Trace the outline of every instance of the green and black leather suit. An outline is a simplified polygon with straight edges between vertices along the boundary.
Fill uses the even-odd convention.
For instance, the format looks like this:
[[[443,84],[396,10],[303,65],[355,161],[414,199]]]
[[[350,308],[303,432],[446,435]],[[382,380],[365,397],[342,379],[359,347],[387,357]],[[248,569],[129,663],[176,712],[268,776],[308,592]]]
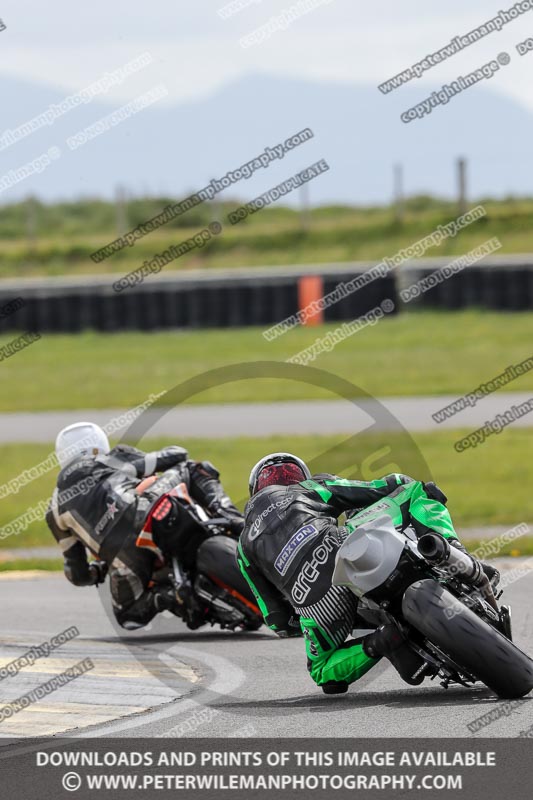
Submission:
[[[380,479],[367,482],[342,479],[333,475],[322,474],[300,483],[287,486],[272,485],[265,488],[252,497],[245,510],[245,526],[240,538],[238,557],[239,565],[255,596],[268,626],[282,636],[299,635],[302,631],[305,638],[309,673],[318,686],[333,681],[353,682],[363,676],[376,662],[364,652],[360,640],[347,640],[355,627],[369,627],[358,618],[356,596],[346,587],[332,586],[331,580],[337,551],[346,537],[360,525],[387,514],[400,531],[411,525],[419,536],[432,530],[448,539],[458,539],[445,504],[446,498],[434,484],[425,484],[401,474],[392,474]],[[350,512],[350,517],[344,526],[338,526],[338,519],[343,512]]]

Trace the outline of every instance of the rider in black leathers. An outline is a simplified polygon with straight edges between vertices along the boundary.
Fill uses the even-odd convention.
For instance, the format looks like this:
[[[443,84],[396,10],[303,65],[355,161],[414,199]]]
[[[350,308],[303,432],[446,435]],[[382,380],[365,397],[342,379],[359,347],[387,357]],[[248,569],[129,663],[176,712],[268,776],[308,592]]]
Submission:
[[[242,528],[242,517],[223,490],[217,470],[208,462],[191,461],[183,447],[171,446],[149,454],[123,444],[110,450],[104,432],[89,422],[76,425],[65,429],[71,451],[62,446],[64,430],[58,435],[57,453],[62,467],[46,516],[47,523],[63,552],[65,576],[76,586],[90,586],[103,582],[109,564],[111,591],[114,613],[120,625],[127,628],[143,627],[160,611],[167,609],[183,617],[185,608],[172,590],[149,586],[157,558],[153,550],[136,546],[137,537],[147,520],[172,486],[183,482],[193,499],[214,515],[226,517],[229,528],[238,534]],[[152,531],[155,545],[163,545],[163,538],[175,535],[179,514],[175,498],[169,498],[163,507],[165,513],[153,519]],[[194,560],[196,543],[188,542],[184,548],[184,559]],[[159,472],[166,473],[143,489],[142,480]],[[98,560],[88,563],[87,548]],[[79,438],[72,445],[72,436]]]

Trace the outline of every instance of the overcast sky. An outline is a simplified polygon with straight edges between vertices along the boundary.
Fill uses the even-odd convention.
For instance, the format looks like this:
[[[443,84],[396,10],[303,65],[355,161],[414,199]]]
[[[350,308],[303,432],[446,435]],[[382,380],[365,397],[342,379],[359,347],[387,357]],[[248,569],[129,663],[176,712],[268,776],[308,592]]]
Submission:
[[[274,74],[315,79],[378,84],[447,43],[452,37],[470,31],[513,3],[508,0],[446,0],[373,0],[369,4],[352,0],[327,0],[291,24],[287,30],[277,32],[266,42],[243,50],[238,40],[293,4],[290,0],[258,0],[229,19],[222,19],[217,12],[228,0],[149,0],[91,0],[87,4],[70,0],[3,0],[0,15],[7,29],[0,33],[0,70],[5,74],[71,91],[82,87],[148,49],[156,64],[108,94],[111,101],[129,99],[162,80],[170,91],[165,103],[194,98],[238,77],[258,71]],[[430,71],[420,82],[442,83],[478,67],[505,51],[512,55],[512,63],[490,81],[490,89],[507,94],[533,111],[533,53],[519,58],[514,46],[533,33],[533,9],[497,32]]]

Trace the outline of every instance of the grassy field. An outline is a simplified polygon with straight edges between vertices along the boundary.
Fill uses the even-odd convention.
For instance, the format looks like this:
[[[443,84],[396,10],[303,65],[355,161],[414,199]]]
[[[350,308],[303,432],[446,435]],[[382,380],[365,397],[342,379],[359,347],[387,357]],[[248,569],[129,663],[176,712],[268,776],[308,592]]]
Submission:
[[[2,561],[0,556],[0,573],[6,572],[23,571],[33,571],[35,570],[51,572],[63,571],[63,558],[50,559],[40,558],[18,559],[11,559]]]
[[[413,198],[408,201],[403,222],[398,222],[391,207],[375,208],[326,207],[309,210],[305,225],[298,211],[282,207],[268,208],[251,216],[243,223],[233,226],[228,223],[227,214],[238,207],[241,201],[203,204],[142,238],[133,247],[126,247],[100,263],[91,261],[91,254],[118,237],[114,205],[93,201],[47,206],[36,204],[31,212],[33,239],[27,240],[28,212],[24,204],[6,207],[0,221],[0,238],[2,242],[0,277],[128,272],[174,244],[180,243],[216,219],[223,224],[223,233],[205,247],[169,265],[165,271],[199,268],[208,269],[360,260],[379,261],[410,245],[458,216],[456,204],[437,201],[430,198]],[[533,252],[533,231],[531,227],[533,200],[509,200],[505,202],[482,201],[488,215],[425,255],[459,256],[493,236],[500,237],[503,253]],[[167,198],[134,201],[128,206],[127,225],[130,230],[162,211],[172,200]]]
[[[336,326],[327,325],[319,328],[298,327],[272,342],[266,342],[258,328],[177,332],[109,334],[47,335],[24,350],[3,361],[0,367],[5,390],[0,396],[0,411],[34,411],[59,409],[118,408],[132,407],[144,401],[149,394],[168,390],[193,377],[225,365],[268,360],[283,361],[308,346]],[[532,355],[533,317],[531,313],[494,313],[483,311],[459,312],[410,312],[382,320],[375,326],[364,329],[315,360],[311,366],[342,376],[373,396],[461,395]],[[215,385],[192,398],[192,403],[220,403],[291,400],[313,398],[331,398],[329,391],[297,381],[265,378],[243,380],[222,386]],[[533,389],[532,371],[509,384],[502,391],[529,391]],[[14,335],[2,335],[0,346],[11,340]]]
[[[193,458],[210,459],[220,469],[224,485],[242,509],[246,500],[248,475],[251,467],[266,452],[285,450],[296,452],[309,462],[314,472],[327,471],[354,478],[369,480],[393,471],[401,471],[424,480],[434,479],[449,496],[449,507],[459,532],[462,527],[499,524],[511,527],[521,522],[533,522],[533,462],[531,455],[533,444],[533,429],[506,430],[482,446],[459,455],[453,450],[453,443],[461,434],[460,430],[417,435],[412,438],[400,434],[361,435],[354,441],[348,441],[348,437],[280,437],[211,441],[179,439],[180,443],[186,446]],[[49,496],[54,489],[56,474],[51,472],[26,486],[17,494],[11,494],[0,501],[0,537],[3,527]],[[0,485],[45,459],[53,446],[15,445],[0,447]],[[44,522],[35,521],[21,534],[0,539],[0,549],[54,544]],[[146,451],[169,442],[152,440],[140,443]],[[361,468],[364,463],[373,467]]]

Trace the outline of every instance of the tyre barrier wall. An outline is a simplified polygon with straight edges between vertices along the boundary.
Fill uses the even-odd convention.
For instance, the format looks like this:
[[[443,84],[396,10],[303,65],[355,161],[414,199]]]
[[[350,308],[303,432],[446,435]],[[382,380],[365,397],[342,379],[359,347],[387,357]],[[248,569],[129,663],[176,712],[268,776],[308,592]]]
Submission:
[[[411,306],[436,309],[460,309],[472,307],[505,311],[520,311],[533,310],[533,266],[510,265],[502,268],[492,267],[472,266],[450,277],[408,301]],[[412,269],[402,276],[402,288],[427,280],[435,269]]]
[[[219,272],[214,276],[203,273],[152,278],[135,287],[116,292],[112,287],[116,276],[78,279],[8,280],[0,281],[0,331],[14,330],[44,332],[77,332],[88,329],[101,331],[152,330],[171,328],[217,328],[247,326],[271,326],[293,315],[309,301],[334,291],[338,284],[354,279],[374,264],[295,267],[288,269]],[[376,307],[385,299],[393,300],[399,311],[404,307],[452,309],[475,307],[506,311],[533,310],[533,259],[509,256],[506,260],[487,259],[488,264],[469,267],[447,279],[404,304],[400,302],[401,292],[448,263],[446,259],[431,259],[413,266],[405,265],[353,292],[314,315],[310,321],[314,323],[354,320]],[[8,311],[11,300],[22,307]]]
[[[46,332],[77,332],[87,329],[102,331],[151,330],[170,328],[217,328],[247,326],[270,326],[293,315],[299,310],[300,288],[306,279],[306,275],[249,276],[212,277],[190,280],[181,278],[147,281],[139,286],[116,293],[110,281],[90,283],[42,282],[13,289],[0,283],[0,330],[16,330]],[[317,315],[315,322],[357,319],[389,297],[396,303],[396,287],[392,275],[376,280]],[[340,283],[358,275],[357,271],[324,276],[321,285],[324,293],[330,292]],[[1,308],[16,298],[22,298],[25,304],[9,316],[1,316]]]

